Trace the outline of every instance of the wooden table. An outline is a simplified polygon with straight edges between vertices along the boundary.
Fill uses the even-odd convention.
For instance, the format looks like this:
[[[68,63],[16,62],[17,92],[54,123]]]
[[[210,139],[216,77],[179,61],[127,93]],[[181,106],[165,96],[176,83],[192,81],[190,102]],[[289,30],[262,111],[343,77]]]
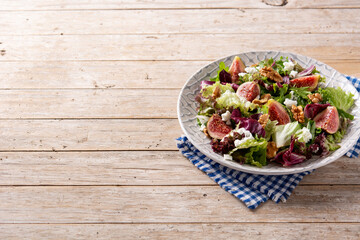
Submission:
[[[275,0],[235,1],[165,0],[118,1],[110,0],[44,0],[22,1],[2,0],[0,7],[0,152],[0,239],[65,239],[137,239],[328,239],[360,239],[360,159],[342,158],[306,177],[285,204],[266,203],[254,211],[247,209],[244,204],[223,190],[195,167],[177,151],[175,139],[182,134],[177,118],[176,103],[180,89],[188,78],[199,68],[220,57],[244,51],[272,49],[295,52],[313,57],[330,65],[343,73],[353,75],[359,73],[360,55],[360,2],[353,0],[291,0],[280,2]]]

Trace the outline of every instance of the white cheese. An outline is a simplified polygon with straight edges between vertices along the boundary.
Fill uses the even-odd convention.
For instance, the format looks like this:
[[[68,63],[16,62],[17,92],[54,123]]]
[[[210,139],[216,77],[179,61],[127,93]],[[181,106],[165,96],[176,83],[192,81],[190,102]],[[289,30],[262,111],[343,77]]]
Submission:
[[[239,73],[238,76],[242,77],[246,75],[248,73]]]
[[[243,143],[250,139],[254,139],[254,138],[250,131],[249,131],[244,128],[240,128],[237,130],[233,130],[236,132],[242,135],[244,134],[244,137],[240,140],[235,140],[234,143],[235,147],[237,147]]]
[[[230,119],[231,115],[232,114],[228,111],[224,112],[226,113],[221,114],[222,120],[222,121],[226,122],[227,125],[230,125],[231,123]]]
[[[303,127],[302,130],[302,137],[306,144],[308,142],[312,139],[312,135],[309,129],[305,127]]]
[[[253,74],[259,72],[257,71],[259,70],[254,67],[246,67],[245,70],[247,73]]]
[[[295,64],[292,62],[286,62],[282,63],[284,64],[284,70],[287,71],[292,71],[294,68]]]
[[[206,127],[205,124],[202,124],[200,127],[200,131],[203,131],[205,128]]]
[[[288,108],[290,109],[292,106],[293,105],[297,106],[297,101],[292,100],[287,98],[285,98],[284,105]]]
[[[292,70],[289,75],[290,78],[296,78],[296,75],[299,73],[296,71]]]

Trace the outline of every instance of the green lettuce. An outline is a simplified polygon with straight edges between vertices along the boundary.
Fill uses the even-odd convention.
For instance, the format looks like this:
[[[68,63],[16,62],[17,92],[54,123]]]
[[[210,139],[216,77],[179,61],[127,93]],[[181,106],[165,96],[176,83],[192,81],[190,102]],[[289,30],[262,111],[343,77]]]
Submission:
[[[240,108],[241,112],[245,114],[246,115],[250,109],[251,110],[252,110],[256,108],[256,105],[250,102],[243,98],[241,98],[233,91],[226,91],[226,92],[222,94],[216,100],[218,109],[219,108],[227,108],[231,107],[236,108]]]
[[[345,112],[351,108],[354,102],[353,96],[355,96],[351,93],[347,93],[340,88],[341,87],[333,88],[329,87],[325,89],[319,89],[322,95],[323,99],[323,100],[327,101],[338,109],[345,111]]]
[[[234,92],[234,89],[230,86],[232,85],[228,84],[224,85],[219,82],[214,83],[216,84],[205,86],[201,91],[202,96],[206,98],[212,95],[212,94],[214,90],[217,86],[220,88],[220,94],[222,94],[226,92],[227,91]]]
[[[301,125],[296,121],[297,122],[293,122],[283,125],[278,125],[275,127],[275,131],[272,135],[272,137],[275,142],[277,147],[279,148],[281,147],[290,145],[291,141],[291,136],[295,134],[300,128],[301,130]]]
[[[279,122],[277,120],[273,121],[269,120],[268,121],[264,129],[265,129],[265,139],[268,141],[271,137],[271,136],[275,131],[276,124]]]
[[[246,141],[228,153],[234,157],[232,158],[236,161],[244,162],[244,163],[252,165],[259,167],[265,166],[267,164],[266,157],[267,141],[263,138],[259,138],[261,139],[250,139]]]

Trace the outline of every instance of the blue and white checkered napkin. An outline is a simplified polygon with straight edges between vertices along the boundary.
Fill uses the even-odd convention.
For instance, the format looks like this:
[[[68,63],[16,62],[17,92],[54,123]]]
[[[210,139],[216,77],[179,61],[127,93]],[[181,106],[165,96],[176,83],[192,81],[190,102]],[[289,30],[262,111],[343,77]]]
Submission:
[[[186,157],[199,169],[205,173],[225,190],[244,202],[247,207],[251,209],[254,209],[264,202],[270,199],[277,203],[281,200],[281,201],[285,202],[295,188],[303,178],[306,175],[310,174],[312,171],[295,174],[274,176],[256,175],[242,172],[223,166],[207,157],[193,146],[186,136],[183,136],[177,139],[177,146],[182,154]],[[345,154],[350,157],[358,157],[360,152],[360,138],[355,146]],[[353,77],[346,77],[352,82],[356,89],[360,92],[360,80]]]

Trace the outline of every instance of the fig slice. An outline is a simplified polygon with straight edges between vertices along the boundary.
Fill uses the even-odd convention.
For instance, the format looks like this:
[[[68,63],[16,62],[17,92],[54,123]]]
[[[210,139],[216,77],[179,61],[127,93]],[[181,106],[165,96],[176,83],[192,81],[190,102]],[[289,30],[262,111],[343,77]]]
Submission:
[[[239,86],[236,92],[237,95],[244,98],[248,101],[252,102],[256,97],[260,95],[260,88],[258,84],[253,82],[245,82]]]
[[[223,122],[221,116],[217,114],[213,114],[211,118],[208,120],[207,127],[208,135],[209,133],[210,137],[217,139],[221,139],[229,133],[231,132],[232,128]]]
[[[277,120],[278,121],[278,125],[284,125],[291,122],[289,121],[291,121],[289,116],[287,112],[283,106],[278,102],[272,99],[269,99],[267,105],[268,103],[268,112],[270,120],[273,121]]]
[[[310,75],[312,76],[307,76],[294,79],[290,80],[290,85],[294,87],[309,87],[308,90],[309,91],[313,91],[317,86],[320,79],[320,75]]]
[[[235,56],[231,65],[228,72],[229,74],[230,72],[232,83],[234,83],[238,82],[239,78],[238,74],[242,72],[245,72],[245,66],[240,57],[236,56]]]
[[[336,107],[332,106],[328,106],[327,108],[315,116],[314,120],[315,122],[316,127],[318,127],[324,130],[328,133],[330,134],[334,134],[338,130],[340,121],[339,120],[339,116]]]

